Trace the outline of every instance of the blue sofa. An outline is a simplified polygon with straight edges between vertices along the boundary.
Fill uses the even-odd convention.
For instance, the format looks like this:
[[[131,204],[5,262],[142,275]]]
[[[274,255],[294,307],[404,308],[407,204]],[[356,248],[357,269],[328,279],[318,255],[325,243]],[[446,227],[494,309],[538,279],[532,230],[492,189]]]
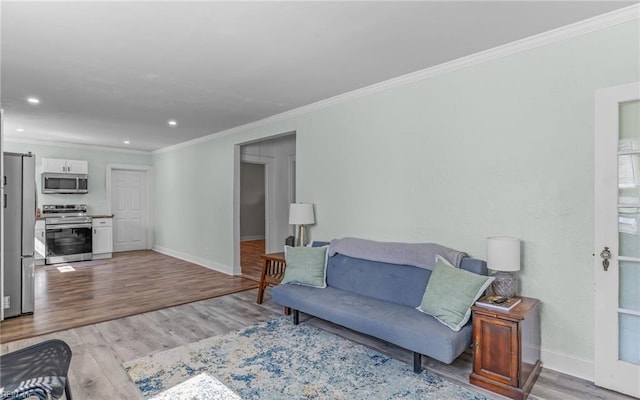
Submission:
[[[421,355],[425,355],[448,364],[454,360],[472,344],[472,327],[470,321],[457,332],[444,325],[432,316],[420,312],[416,308],[420,303],[432,270],[408,265],[391,264],[351,257],[341,254],[336,254],[328,258],[326,274],[327,288],[320,288],[291,284],[280,284],[273,289],[273,299],[275,303],[293,309],[293,324],[298,324],[300,311],[354,330],[389,342],[414,352],[414,371],[418,374],[421,370]],[[460,261],[460,268],[479,274],[487,275],[486,261],[465,257]]]

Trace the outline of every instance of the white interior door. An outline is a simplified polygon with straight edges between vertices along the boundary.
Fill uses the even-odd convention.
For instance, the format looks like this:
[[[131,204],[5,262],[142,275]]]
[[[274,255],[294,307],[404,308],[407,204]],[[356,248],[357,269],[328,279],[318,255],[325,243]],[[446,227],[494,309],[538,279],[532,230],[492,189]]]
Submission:
[[[640,82],[601,90],[596,93],[595,150],[595,295],[595,384],[640,398]]]
[[[114,170],[112,173],[112,193],[111,208],[114,215],[113,220],[113,248],[114,252],[146,249],[147,214],[146,187],[146,171]]]

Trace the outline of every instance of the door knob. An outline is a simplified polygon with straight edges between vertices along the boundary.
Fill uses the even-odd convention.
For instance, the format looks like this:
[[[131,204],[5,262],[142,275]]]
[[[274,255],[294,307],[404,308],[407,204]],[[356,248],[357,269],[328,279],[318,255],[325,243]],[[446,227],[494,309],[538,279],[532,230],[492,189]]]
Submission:
[[[611,252],[608,247],[605,246],[604,250],[602,252],[601,250],[600,257],[603,259],[602,264],[605,272],[606,270],[607,272],[609,265],[609,260],[611,257]]]

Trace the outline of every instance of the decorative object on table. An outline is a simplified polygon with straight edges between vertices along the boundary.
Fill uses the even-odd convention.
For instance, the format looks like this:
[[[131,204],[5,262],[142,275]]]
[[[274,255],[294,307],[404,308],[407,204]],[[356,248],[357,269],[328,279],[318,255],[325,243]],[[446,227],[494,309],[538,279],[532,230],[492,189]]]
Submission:
[[[393,359],[370,348],[308,324],[293,326],[289,318],[280,317],[259,324],[129,361],[123,365],[132,380],[147,399],[200,373],[205,373],[215,378],[245,400],[266,399],[348,399],[353,400],[376,399],[412,399],[489,400],[484,396],[462,387],[430,372],[414,373],[410,364]]]
[[[476,301],[475,305],[487,308],[492,309],[503,311],[509,311],[521,302],[521,298],[517,297],[512,297],[510,298],[502,296],[496,295],[489,295],[481,298]]]
[[[516,400],[526,400],[543,366],[540,360],[540,328],[539,303],[537,299],[522,297],[518,306],[509,311],[501,311],[487,308],[476,305],[472,306],[473,334],[474,339],[473,350],[473,367],[469,379],[471,383]]]
[[[291,246],[291,247],[295,246],[295,236],[289,236],[285,238],[285,246]]]
[[[492,290],[494,294],[510,298],[516,295],[518,287],[518,276],[514,273],[520,270],[520,239],[513,237],[497,236],[487,238],[487,263],[489,269],[496,272],[492,275],[495,279],[492,285]]]
[[[305,246],[307,241],[306,234],[306,225],[313,224],[315,223],[315,218],[313,204],[309,203],[290,203],[289,220],[289,225],[297,225],[296,246]]]

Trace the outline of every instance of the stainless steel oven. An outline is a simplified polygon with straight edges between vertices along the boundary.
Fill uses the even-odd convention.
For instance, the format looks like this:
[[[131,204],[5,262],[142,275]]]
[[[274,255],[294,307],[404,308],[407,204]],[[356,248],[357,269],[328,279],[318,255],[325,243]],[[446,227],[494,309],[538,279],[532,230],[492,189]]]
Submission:
[[[46,217],[45,221],[46,255],[45,260],[46,264],[52,264],[64,262],[91,260],[93,255],[92,252],[92,218],[86,215],[86,205],[44,205],[42,214]]]

